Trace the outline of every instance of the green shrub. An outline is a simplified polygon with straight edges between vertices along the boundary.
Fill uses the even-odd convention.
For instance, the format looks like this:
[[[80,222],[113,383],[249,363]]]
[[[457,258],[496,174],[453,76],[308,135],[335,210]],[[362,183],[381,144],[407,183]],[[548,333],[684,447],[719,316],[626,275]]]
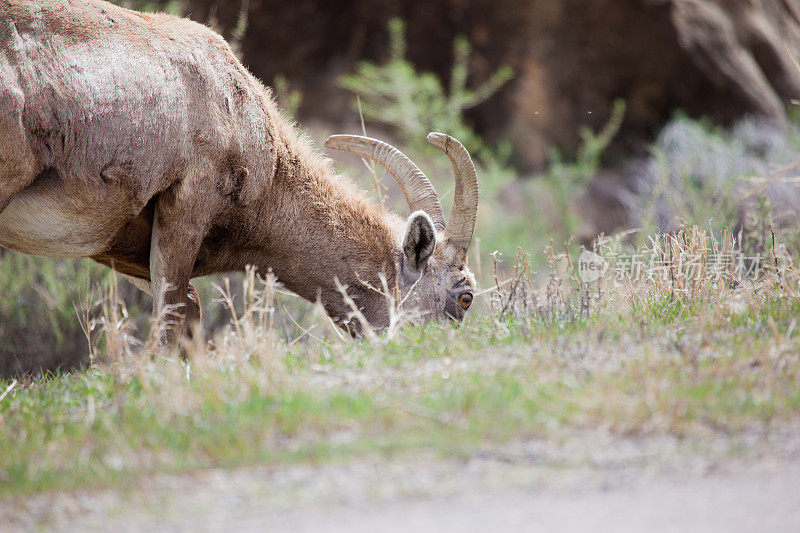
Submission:
[[[491,96],[514,76],[512,69],[506,66],[500,68],[486,81],[476,89],[467,88],[469,57],[472,49],[465,37],[457,37],[454,42],[454,62],[447,92],[438,77],[430,72],[417,72],[412,64],[406,58],[405,23],[399,19],[392,19],[388,25],[390,40],[390,59],[384,66],[365,61],[360,63],[355,74],[340,77],[340,85],[358,96],[364,116],[369,119],[396,127],[398,136],[413,147],[421,148],[429,131],[442,131],[456,137],[474,154],[483,159],[490,158],[492,154],[488,147],[464,120],[464,111],[476,106]]]
[[[561,213],[560,227],[552,229],[567,237],[574,234],[580,224],[580,215],[572,208],[572,200],[584,193],[600,167],[603,154],[621,127],[627,106],[623,100],[619,99],[614,102],[611,116],[605,126],[597,134],[586,126],[579,131],[582,142],[574,161],[566,161],[558,150],[551,150],[551,162],[545,174],[547,187],[551,194],[557,213]]]
[[[89,279],[104,280],[107,276],[107,270],[86,260],[59,260],[29,256],[2,251],[0,258],[0,376],[38,370],[42,367],[50,369],[72,367],[85,359],[88,353],[87,342],[75,309],[86,296]]]

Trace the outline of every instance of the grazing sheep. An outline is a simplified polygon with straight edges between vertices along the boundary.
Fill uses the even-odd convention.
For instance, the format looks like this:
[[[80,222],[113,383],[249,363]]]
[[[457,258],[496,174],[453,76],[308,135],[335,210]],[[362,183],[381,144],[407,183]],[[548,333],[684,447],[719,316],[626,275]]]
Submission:
[[[89,257],[118,271],[154,297],[154,313],[162,318],[171,309],[173,320],[161,320],[162,343],[174,344],[186,324],[200,319],[199,299],[189,279],[210,274],[243,270],[248,265],[273,272],[286,287],[311,302],[319,299],[337,324],[357,335],[362,327],[352,310],[355,305],[372,328],[387,327],[390,313],[380,274],[408,313],[421,318],[450,317],[460,320],[472,301],[475,282],[465,262],[474,228],[478,197],[477,178],[469,154],[458,141],[441,133],[431,133],[427,140],[450,157],[456,181],[454,207],[447,226],[439,200],[428,179],[405,155],[383,142],[360,136],[332,136],[325,145],[380,162],[400,183],[412,213],[407,221],[368,201],[323,158],[311,150],[279,112],[268,90],[240,64],[225,41],[207,27],[176,16],[135,12],[98,0],[0,0],[0,245],[19,252],[56,257]]]

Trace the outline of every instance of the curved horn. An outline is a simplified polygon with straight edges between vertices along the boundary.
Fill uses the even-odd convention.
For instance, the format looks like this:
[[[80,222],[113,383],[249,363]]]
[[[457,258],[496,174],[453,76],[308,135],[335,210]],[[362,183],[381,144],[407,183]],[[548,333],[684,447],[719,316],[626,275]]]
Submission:
[[[325,143],[325,147],[354,154],[374,161],[384,166],[389,173],[396,179],[404,194],[411,212],[422,210],[430,216],[437,231],[445,231],[444,214],[438,197],[430,181],[410,159],[397,149],[387,143],[372,138],[355,135],[334,135],[329,137]]]
[[[477,213],[479,193],[475,167],[468,152],[460,142],[447,134],[432,132],[426,137],[429,143],[445,153],[450,160],[455,179],[454,201],[446,232],[448,238],[453,244],[466,250],[469,246],[473,235]]]

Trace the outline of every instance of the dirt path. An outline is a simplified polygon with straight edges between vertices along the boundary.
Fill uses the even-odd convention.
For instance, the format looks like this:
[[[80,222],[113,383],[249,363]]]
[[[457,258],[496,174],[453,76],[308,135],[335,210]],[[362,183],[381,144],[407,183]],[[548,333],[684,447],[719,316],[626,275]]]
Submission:
[[[375,457],[328,463],[206,471],[142,478],[128,486],[111,490],[60,492],[0,501],[0,530],[117,531],[274,531],[278,532],[477,531],[676,531],[777,532],[800,531],[800,455],[792,444],[788,449],[733,459],[723,453],[716,460],[680,452],[681,445],[660,438],[651,442],[635,441],[594,442],[592,454],[578,456],[569,441],[554,444],[530,443],[479,453],[468,458],[443,459],[426,454],[391,458]]]
[[[580,532],[593,531],[616,532],[783,532],[800,531],[800,466],[794,465],[788,469],[770,472],[746,472],[700,479],[660,481],[635,488],[599,489],[575,493],[551,493],[536,491],[509,491],[463,495],[456,497],[398,501],[362,506],[341,505],[320,509],[314,508],[245,518],[240,524],[245,530],[260,530],[298,532],[455,531],[468,532],[509,531]]]

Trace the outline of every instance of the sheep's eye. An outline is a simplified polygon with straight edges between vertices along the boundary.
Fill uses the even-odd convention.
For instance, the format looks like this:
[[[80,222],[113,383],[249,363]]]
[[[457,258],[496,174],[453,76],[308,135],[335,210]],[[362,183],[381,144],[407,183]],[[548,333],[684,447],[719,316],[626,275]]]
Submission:
[[[470,293],[464,293],[459,296],[458,301],[459,305],[464,309],[468,309],[471,304],[473,299],[473,295]]]

